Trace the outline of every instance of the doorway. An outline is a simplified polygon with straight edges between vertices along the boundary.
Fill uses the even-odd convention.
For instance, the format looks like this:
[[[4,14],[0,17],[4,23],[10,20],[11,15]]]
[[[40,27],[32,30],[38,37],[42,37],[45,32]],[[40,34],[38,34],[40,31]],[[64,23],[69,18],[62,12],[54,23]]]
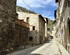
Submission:
[[[70,36],[70,19],[68,17],[68,24],[69,34]]]

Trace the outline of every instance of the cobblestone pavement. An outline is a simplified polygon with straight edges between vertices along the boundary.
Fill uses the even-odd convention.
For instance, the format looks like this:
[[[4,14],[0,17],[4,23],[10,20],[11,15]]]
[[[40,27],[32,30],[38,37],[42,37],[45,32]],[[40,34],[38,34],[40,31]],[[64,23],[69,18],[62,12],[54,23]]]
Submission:
[[[58,42],[53,39],[53,40],[48,43],[47,43],[33,47],[23,50],[19,51],[9,54],[6,55],[69,55],[67,51],[65,50],[63,46],[58,43]]]

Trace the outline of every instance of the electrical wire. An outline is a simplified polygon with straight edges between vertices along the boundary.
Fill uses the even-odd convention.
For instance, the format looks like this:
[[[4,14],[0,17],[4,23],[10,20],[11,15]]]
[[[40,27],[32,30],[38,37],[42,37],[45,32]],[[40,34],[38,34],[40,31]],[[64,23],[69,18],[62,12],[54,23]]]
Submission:
[[[22,0],[22,2],[26,4],[34,13],[35,11],[28,5],[30,4],[28,4],[24,1]]]

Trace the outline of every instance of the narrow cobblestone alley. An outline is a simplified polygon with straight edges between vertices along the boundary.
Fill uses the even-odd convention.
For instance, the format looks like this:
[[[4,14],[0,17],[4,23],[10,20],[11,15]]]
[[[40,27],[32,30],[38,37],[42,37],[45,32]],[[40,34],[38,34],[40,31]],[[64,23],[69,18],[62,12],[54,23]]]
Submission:
[[[70,55],[70,0],[0,0],[0,55]]]
[[[58,43],[58,42],[53,39],[53,40],[48,43],[47,43],[33,47],[32,47],[28,49],[23,50],[14,52],[15,53],[7,54],[8,55],[69,55],[67,51],[65,50],[63,46]]]

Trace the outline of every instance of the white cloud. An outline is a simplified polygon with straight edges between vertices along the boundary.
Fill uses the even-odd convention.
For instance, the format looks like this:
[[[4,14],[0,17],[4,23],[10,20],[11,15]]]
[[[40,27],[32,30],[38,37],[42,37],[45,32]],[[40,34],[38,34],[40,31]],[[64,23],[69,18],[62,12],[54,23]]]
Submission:
[[[17,0],[17,5],[20,6],[24,7],[30,10],[30,8],[27,5],[28,4],[30,7],[32,7],[32,8],[39,8],[40,7],[40,8],[46,7],[50,5],[52,7],[52,6],[56,6],[55,0],[23,0],[23,1],[22,0]],[[49,11],[43,10],[43,13],[41,15],[48,18],[54,20],[54,17],[53,16],[50,16],[53,13]],[[28,3],[26,4],[26,3]],[[24,2],[23,2],[24,1]],[[46,5],[46,6],[45,6]]]
[[[26,4],[24,2],[26,2],[28,5],[30,5],[31,7],[44,7],[44,5],[51,5],[51,6],[55,6],[55,2],[54,2],[55,0],[23,0],[23,1],[22,0],[17,0],[17,5],[19,5],[25,7]],[[23,1],[25,1],[23,2]]]
[[[51,12],[49,11],[43,11],[45,12],[41,15],[44,17],[47,17],[49,19],[54,20],[54,17],[49,15],[51,15]]]

